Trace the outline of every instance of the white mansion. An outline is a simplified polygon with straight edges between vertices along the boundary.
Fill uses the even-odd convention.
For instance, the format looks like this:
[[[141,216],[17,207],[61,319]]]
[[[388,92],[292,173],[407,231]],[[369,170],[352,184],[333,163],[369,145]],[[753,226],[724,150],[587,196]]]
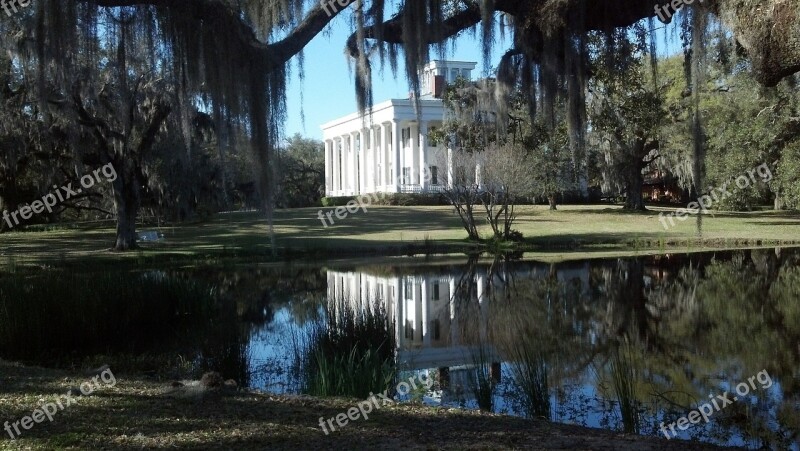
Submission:
[[[446,83],[452,83],[460,76],[469,80],[477,64],[473,62],[443,61],[432,61],[425,66],[421,75],[421,89],[419,101],[420,115],[415,114],[413,99],[392,99],[376,105],[365,115],[354,113],[322,125],[325,148],[325,195],[329,197],[348,196],[371,193],[415,193],[440,191],[452,176],[446,168],[440,170],[440,166],[448,166],[448,151],[443,144],[429,139],[429,132],[442,124],[446,112],[441,97]]]

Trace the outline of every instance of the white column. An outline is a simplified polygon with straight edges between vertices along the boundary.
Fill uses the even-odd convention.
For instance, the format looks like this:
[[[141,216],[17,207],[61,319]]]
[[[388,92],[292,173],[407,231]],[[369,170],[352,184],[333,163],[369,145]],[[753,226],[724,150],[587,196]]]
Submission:
[[[479,331],[481,343],[485,343],[488,335],[488,317],[489,299],[487,294],[486,275],[479,273],[477,276],[477,290],[478,302],[480,310],[480,322]]]
[[[402,166],[403,162],[401,145],[400,134],[400,127],[398,121],[393,121],[391,126],[392,130],[392,149],[394,161],[392,172],[392,178],[390,183],[394,185],[394,191],[398,193],[400,192],[400,186],[402,182],[401,178],[402,176]]]
[[[391,127],[390,124],[381,124],[381,135],[382,157],[382,183],[384,191],[390,190],[389,186],[392,175],[391,174],[391,168],[393,160],[390,151],[391,143],[389,139],[389,135],[391,131]]]
[[[340,165],[340,147],[339,143],[336,138],[331,140],[332,144],[332,170],[333,168],[332,186],[333,196],[337,196],[340,189],[341,168]]]
[[[402,290],[402,278],[395,278],[396,283],[393,289],[397,312],[396,335],[397,335],[396,340],[398,349],[402,349],[404,343],[405,333],[405,311],[404,313],[405,300],[400,297]]]
[[[361,194],[366,192],[367,168],[367,152],[365,138],[366,134],[364,129],[360,129],[358,133],[359,140],[357,149],[358,149],[357,155],[359,171],[356,189],[356,194]]]
[[[379,176],[379,146],[378,146],[376,129],[373,124],[369,130],[370,151],[369,152],[370,157],[369,184],[370,192],[373,193],[377,191],[378,180]]]
[[[412,278],[411,281],[413,287],[412,290],[412,298],[414,299],[415,311],[414,315],[415,329],[415,339],[422,343],[424,338],[423,333],[424,332],[423,328],[424,326],[422,309],[423,311],[423,300],[419,297],[417,297],[418,290],[417,289],[416,278]]]
[[[455,185],[455,179],[454,181],[455,170],[453,166],[453,150],[452,145],[447,145],[447,169],[446,167],[447,175],[447,187],[451,190]]]
[[[419,167],[418,157],[419,159],[418,142],[418,124],[414,123],[415,124],[411,124],[409,133],[411,144],[411,161],[409,165],[411,168],[411,179],[410,184],[419,185],[419,175],[418,171]]]
[[[358,173],[356,153],[356,142],[355,138],[357,132],[351,132],[349,135],[349,162],[348,166],[349,172],[348,182],[349,184],[348,191],[347,195],[353,195],[356,193],[357,185],[357,177]]]
[[[366,273],[358,273],[358,287],[359,293],[358,297],[359,301],[358,306],[359,311],[365,307],[367,303],[373,301],[369,297],[368,289],[367,291],[366,287],[367,281],[366,279],[367,277]]]
[[[351,171],[350,167],[349,142],[347,135],[342,135],[341,140],[341,145],[340,149],[341,155],[341,189],[340,196],[346,195],[345,191],[348,189],[350,173]]]
[[[333,161],[333,151],[335,144],[332,140],[325,140],[325,165],[326,183],[325,188],[326,196],[332,195],[333,189],[334,170]]]
[[[431,339],[430,314],[429,309],[430,305],[428,299],[428,283],[427,279],[423,279],[421,283],[421,311],[422,323],[423,347],[430,347],[431,343]]]
[[[428,148],[427,150],[428,142],[427,138],[428,128],[428,124],[425,122],[421,122],[419,128],[419,159],[420,187],[423,192],[427,190],[428,186],[426,175],[429,177],[427,166],[428,166]]]
[[[330,271],[326,273],[327,285],[327,297],[329,301],[335,298],[335,273]]]
[[[449,288],[450,310],[450,329],[451,339],[450,346],[456,346],[459,341],[459,335],[458,331],[459,325],[459,318],[457,312],[456,299],[455,295],[456,285],[454,276],[449,276]]]

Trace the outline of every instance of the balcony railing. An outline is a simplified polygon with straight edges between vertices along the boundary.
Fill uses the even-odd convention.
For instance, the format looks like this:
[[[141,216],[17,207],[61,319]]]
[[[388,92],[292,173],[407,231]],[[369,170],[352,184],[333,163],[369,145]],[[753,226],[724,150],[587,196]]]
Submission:
[[[401,185],[400,190],[401,193],[417,194],[428,193],[442,193],[445,191],[445,187],[442,185],[429,185],[424,189],[418,184],[404,184],[406,185]]]

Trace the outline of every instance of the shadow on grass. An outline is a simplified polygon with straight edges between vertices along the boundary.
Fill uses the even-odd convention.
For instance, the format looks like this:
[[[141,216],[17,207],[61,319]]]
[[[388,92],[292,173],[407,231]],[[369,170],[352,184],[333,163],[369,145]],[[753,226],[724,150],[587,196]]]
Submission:
[[[130,450],[148,448],[237,449],[325,449],[470,448],[494,449],[499,448],[623,449],[710,449],[714,447],[648,437],[624,436],[601,430],[471,412],[431,409],[413,405],[384,406],[369,413],[369,419],[357,419],[327,435],[320,429],[319,421],[345,413],[359,401],[354,399],[319,399],[304,397],[279,397],[253,392],[213,392],[195,398],[171,398],[159,394],[169,386],[119,374],[116,386],[95,396],[80,398],[78,403],[57,412],[52,422],[45,421],[24,432],[16,443],[20,448],[49,449],[69,448]],[[12,386],[29,377],[43,377],[49,386],[64,383],[65,373],[55,371],[42,375],[49,370],[18,368],[10,379],[7,366],[0,361],[0,376]],[[30,414],[38,405],[30,404],[36,392],[23,399],[11,394],[14,410],[4,401],[0,414],[13,421]]]
[[[772,221],[768,222],[748,221],[744,223],[747,224],[762,226],[800,226],[800,217],[795,221],[785,221],[774,222]]]

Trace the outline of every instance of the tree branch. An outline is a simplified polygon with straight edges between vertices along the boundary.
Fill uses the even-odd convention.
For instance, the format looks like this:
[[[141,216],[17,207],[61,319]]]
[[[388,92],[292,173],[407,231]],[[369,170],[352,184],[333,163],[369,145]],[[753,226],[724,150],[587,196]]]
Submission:
[[[233,25],[241,46],[249,48],[255,56],[263,58],[269,62],[271,67],[278,67],[289,61],[293,56],[297,54],[339,14],[344,8],[333,12],[329,15],[323,8],[321,3],[315,2],[314,6],[309,10],[306,16],[284,39],[271,43],[264,43],[258,39],[254,30],[242,17],[240,8],[234,2],[223,0],[75,0],[81,2],[94,4],[98,6],[108,8],[130,6],[148,6],[185,11],[190,8],[198,22],[212,18],[219,18],[226,23]]]
[[[578,30],[570,30],[577,33],[595,30],[603,31],[631,25],[643,19],[656,16],[655,7],[663,2],[660,0],[631,1],[611,0],[593,0],[587,2],[584,22]],[[440,43],[481,22],[481,13],[478,5],[474,4],[444,21],[440,27],[428,27],[425,39],[428,45]],[[536,21],[542,19],[534,14],[542,12],[550,0],[530,0],[522,2],[518,0],[496,0],[494,6],[495,11],[515,16],[517,22],[530,24],[534,27]],[[401,12],[382,24],[382,42],[397,44],[403,44],[402,16],[405,12]],[[357,57],[357,33],[353,33],[347,40],[347,53],[352,57]],[[376,39],[376,26],[370,26],[365,31],[365,38]],[[564,11],[559,11],[559,17],[569,17],[573,12],[564,7]]]

